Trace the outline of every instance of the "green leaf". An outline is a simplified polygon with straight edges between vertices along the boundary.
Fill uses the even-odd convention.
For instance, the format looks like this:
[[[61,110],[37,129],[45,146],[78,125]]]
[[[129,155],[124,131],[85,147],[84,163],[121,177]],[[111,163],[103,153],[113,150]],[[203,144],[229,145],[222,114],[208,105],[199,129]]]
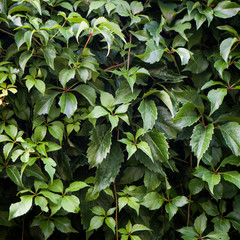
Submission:
[[[154,101],[152,100],[143,99],[138,109],[141,114],[143,121],[145,130],[152,129],[154,125],[157,118],[157,109]]]
[[[220,174],[208,171],[209,172],[204,173],[202,177],[203,180],[207,182],[210,190],[212,194],[214,194],[213,190],[214,186],[218,184],[219,183],[221,179],[221,175]]]
[[[86,118],[99,118],[103,116],[105,116],[109,114],[109,112],[102,107],[100,106],[96,106],[92,111],[92,112],[87,115]]]
[[[153,160],[153,159],[150,147],[149,146],[146,142],[142,141],[137,144],[137,148],[141,150],[150,158],[151,158],[152,162]]]
[[[19,64],[20,66],[23,71],[24,72],[26,64],[28,61],[32,56],[32,51],[26,51],[22,53],[19,58]]]
[[[62,208],[68,212],[77,213],[78,213],[80,209],[79,206],[80,202],[78,198],[78,197],[74,196],[76,195],[73,195],[69,196],[64,196],[62,199],[61,206],[64,207]]]
[[[207,202],[201,203],[200,204],[203,209],[206,213],[206,214],[211,216],[215,216],[219,215],[218,209],[217,207],[212,201],[208,200]]]
[[[65,193],[69,192],[73,192],[78,191],[84,188],[89,186],[89,185],[82,181],[74,181],[76,182],[72,182],[69,186],[70,187],[66,188]]]
[[[182,207],[188,203],[189,202],[187,198],[184,196],[178,196],[174,198],[171,200],[171,203],[177,207]]]
[[[50,109],[53,104],[56,97],[59,93],[59,92],[48,90],[47,90],[44,96],[40,99],[39,100],[36,104],[35,107],[35,111],[38,115],[47,114],[49,113]]]
[[[60,231],[64,233],[77,233],[77,231],[72,227],[70,219],[69,219],[66,217],[56,217],[58,218],[54,218],[53,221],[55,225],[56,228]]]
[[[229,182],[233,183],[235,185],[240,189],[240,173],[236,171],[227,171],[229,172],[224,172],[223,175],[224,179]]]
[[[193,55],[194,59],[190,59],[187,66],[185,67],[184,71],[191,71],[192,73],[199,74],[205,71],[208,67],[209,63],[205,57],[203,55],[202,51],[198,50],[194,51],[193,50]]]
[[[115,141],[112,145],[110,152],[107,156],[102,162],[99,166],[96,172],[96,175],[94,188],[94,192],[99,192],[104,189],[105,189],[110,186],[110,185],[114,180],[119,173],[120,171],[122,161],[123,163],[124,158],[120,145],[116,142]]]
[[[186,102],[179,111],[175,118],[173,122],[178,125],[182,127],[185,127],[193,125],[193,124],[199,120],[200,116],[198,116],[197,112],[196,112],[194,104],[190,102]]]
[[[96,94],[94,88],[90,87],[92,86],[84,85],[78,85],[77,87],[73,89],[73,90],[78,92],[86,98],[89,103],[93,106],[95,105],[96,98]]]
[[[89,144],[88,150],[87,151],[87,155],[90,166],[91,167],[97,166],[106,158],[108,153],[110,152],[111,140],[112,134],[106,125],[99,125],[94,129],[92,130],[90,139],[91,141]]]
[[[136,211],[137,215],[139,215],[139,211],[140,205],[137,198],[133,197],[128,197],[128,204],[127,202],[128,206],[132,208]]]
[[[169,214],[169,220],[171,220],[173,216],[177,213],[178,209],[178,207],[177,207],[173,204],[170,202],[166,204],[165,207],[166,212]]]
[[[28,48],[27,50],[29,50],[31,46],[32,37],[35,31],[36,30],[31,30],[33,31],[29,31],[25,32],[24,37],[26,43]]]
[[[226,164],[229,164],[235,166],[240,166],[240,158],[234,155],[230,155],[230,156],[226,158],[222,161],[220,165],[221,167],[225,167]]]
[[[104,209],[103,208],[99,206],[96,206],[92,208],[91,211],[96,215],[105,216],[105,214],[106,214]]]
[[[14,218],[21,216],[27,213],[30,209],[32,205],[33,197],[35,196],[31,195],[25,195],[21,197],[20,196],[21,201],[16,203],[11,204],[10,208],[9,209],[9,219],[7,220],[11,221]]]
[[[18,30],[14,36],[15,41],[18,48],[19,51],[19,49],[25,42],[24,36],[24,32],[20,30],[19,32]]]
[[[156,192],[152,192],[147,194],[146,194],[143,199],[142,198],[141,205],[142,205],[146,207],[151,210],[156,210],[160,208],[164,202],[164,201],[163,197],[158,193]]]
[[[100,99],[102,106],[103,106],[110,110],[114,105],[114,99],[112,95],[113,94],[107,93],[109,92],[104,92],[102,91],[100,95]]]
[[[23,185],[21,177],[19,172],[16,166],[11,166],[7,168],[6,167],[6,172],[9,178],[17,185],[21,187],[23,187]]]
[[[54,60],[56,57],[56,50],[54,46],[52,45],[46,45],[48,46],[44,46],[42,49],[44,56],[45,59],[48,65],[54,70]]]
[[[207,225],[207,218],[205,214],[206,213],[203,213],[195,219],[194,223],[194,227],[198,234],[201,236],[205,229],[206,229]]]
[[[232,151],[236,156],[240,156],[240,141],[239,143],[240,135],[240,126],[238,123],[234,122],[229,122],[220,126],[219,127],[223,136],[224,139],[227,144]]]
[[[91,219],[90,224],[90,226],[88,230],[87,231],[95,230],[99,228],[103,225],[105,217],[95,216]]]
[[[142,138],[148,145],[150,148],[152,153],[152,157],[154,161],[167,162],[168,162],[168,154],[169,156],[168,149],[169,147],[167,142],[163,134],[156,131],[157,130],[152,130],[144,135]]]
[[[41,126],[36,127],[34,131],[34,137],[36,142],[40,142],[45,138],[47,131],[47,127],[44,125],[39,125]]]
[[[36,196],[34,199],[34,201],[35,205],[40,207],[42,211],[47,212],[49,211],[48,206],[47,208],[48,202],[45,197],[41,196]]]
[[[55,228],[53,221],[52,221],[48,219],[41,221],[40,226],[42,232],[43,232],[45,239],[47,239],[51,236],[54,231],[54,226]]]
[[[155,173],[150,171],[147,169],[145,171],[144,180],[144,184],[147,189],[148,192],[154,191],[161,183],[161,178],[160,174]]]
[[[111,228],[114,233],[115,233],[115,229],[116,223],[113,217],[107,217],[105,220],[106,225],[110,228]]]
[[[222,1],[221,3],[220,1],[214,9],[214,14],[216,17],[223,18],[223,19],[230,18],[234,16],[239,12],[240,8],[240,7],[237,3],[229,1]]]
[[[197,240],[198,235],[194,228],[192,227],[184,227],[178,230],[177,231],[183,234],[184,236],[185,234],[185,236],[181,238],[188,240],[188,238],[183,238],[186,236],[189,237],[189,240],[191,239],[191,240],[196,238]]]
[[[228,63],[226,63],[226,62],[222,60],[219,60],[215,62],[214,65],[214,66],[218,72],[221,78],[223,78],[223,71],[228,68]]]
[[[236,38],[228,38],[222,41],[220,45],[220,54],[224,60],[226,63],[228,59],[228,57],[229,55],[232,47],[234,43],[238,41],[239,40],[235,37]]]
[[[154,64],[152,63],[159,62],[162,57],[163,54],[165,49],[163,46],[157,46],[154,40],[152,39],[148,41],[147,40],[146,46],[146,50],[144,54],[140,55],[134,55],[143,61],[147,63]]]
[[[197,193],[201,192],[204,187],[204,182],[199,179],[195,178],[190,181],[188,186],[190,191],[192,195],[199,194]]]
[[[59,101],[59,105],[61,108],[61,112],[65,114],[69,119],[72,116],[77,109],[77,105],[78,103],[76,98],[75,95],[70,92],[64,92],[61,96]]]
[[[206,127],[202,126],[204,125],[200,123],[201,124],[196,125],[193,131],[193,132],[190,143],[192,150],[197,158],[198,165],[204,153],[205,153],[209,146],[213,134],[214,128],[213,124],[210,124]]]
[[[61,70],[59,74],[59,80],[61,83],[64,89],[66,87],[66,83],[70,80],[75,77],[75,69],[67,69],[65,68]]]
[[[227,89],[217,88],[219,89],[215,89],[210,91],[209,92],[207,96],[209,100],[211,103],[211,110],[209,115],[210,115],[218,109],[222,103],[224,98],[227,94]]]
[[[207,237],[213,240],[230,240],[229,235],[228,237],[228,233],[221,231],[215,231],[213,232],[212,232],[206,235],[206,237]]]
[[[184,48],[179,48],[175,50],[178,54],[181,60],[181,65],[185,65],[188,64],[189,61],[192,54],[193,53],[188,50]]]
[[[59,179],[55,179],[52,183],[48,185],[48,189],[54,192],[59,193],[63,193],[63,184],[61,180]]]

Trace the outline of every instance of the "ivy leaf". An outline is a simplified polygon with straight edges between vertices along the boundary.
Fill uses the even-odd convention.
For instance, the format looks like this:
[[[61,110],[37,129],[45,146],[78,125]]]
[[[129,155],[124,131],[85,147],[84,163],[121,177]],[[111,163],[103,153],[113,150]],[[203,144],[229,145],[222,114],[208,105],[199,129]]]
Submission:
[[[99,228],[103,225],[105,217],[98,216],[94,216],[91,220],[90,222],[90,226],[88,230],[87,231],[95,230]]]
[[[105,116],[109,114],[109,112],[102,107],[100,106],[96,106],[92,111],[92,112],[87,115],[86,118],[99,118],[103,116]]]
[[[26,43],[28,48],[27,50],[29,50],[31,46],[32,37],[35,31],[36,30],[31,30],[33,31],[29,31],[25,32],[24,37]]]
[[[32,51],[27,51],[23,52],[20,56],[19,60],[19,64],[21,68],[23,71],[24,72],[26,64],[28,61],[32,56]]]
[[[227,232],[221,231],[214,231],[210,233],[205,236],[209,238],[212,240],[230,240],[230,239]]]
[[[178,54],[181,60],[181,65],[185,65],[188,64],[189,61],[192,54],[193,53],[188,50],[184,48],[179,48],[175,50]]]
[[[66,188],[65,193],[69,192],[73,192],[78,191],[88,186],[89,186],[89,185],[82,181],[74,181],[76,182],[72,182],[69,186],[70,187]]]
[[[203,124],[199,124],[195,126],[191,139],[190,144],[192,148],[192,150],[197,158],[198,165],[204,153],[205,153],[209,146],[213,134],[214,128],[213,124],[210,124],[206,127],[203,126]]]
[[[89,9],[87,15],[88,16],[93,10],[98,9],[106,3],[105,1],[92,1],[89,6]]]
[[[156,161],[164,162],[168,162],[168,154],[169,156],[168,149],[169,147],[167,142],[163,134],[158,132],[155,130],[151,130],[151,131],[145,134],[144,135],[142,138],[148,145],[150,147],[152,154],[153,160]]]
[[[91,105],[92,106],[96,105],[95,104],[96,98],[96,93],[94,89],[90,86],[86,85],[78,85],[78,86],[73,89],[73,90],[78,92],[79,93],[84,96]]]
[[[240,189],[240,173],[236,171],[227,171],[229,172],[224,172],[223,175],[224,179],[229,182],[233,183],[235,185]]]
[[[56,217],[58,218],[54,218],[53,221],[55,225],[56,228],[60,231],[64,233],[77,233],[77,231],[72,227],[70,219],[66,217]]]
[[[235,37],[236,38],[228,38],[222,41],[220,45],[220,54],[224,60],[226,63],[228,59],[228,57],[229,55],[232,47],[234,43],[238,41],[239,40]]]
[[[113,217],[107,217],[105,220],[106,225],[110,228],[111,228],[111,229],[115,234],[115,229],[116,223]]]
[[[42,211],[47,212],[49,211],[48,206],[47,208],[48,203],[47,199],[45,197],[41,196],[36,196],[34,199],[34,201],[35,205],[40,207]]]
[[[154,64],[152,63],[159,62],[162,57],[163,54],[165,49],[163,46],[157,46],[154,40],[152,39],[148,41],[147,40],[146,46],[146,50],[144,54],[140,55],[134,55],[143,61],[147,63]]]
[[[221,1],[223,2],[219,2],[216,7],[215,7],[213,11],[214,11],[214,15],[220,18],[227,19],[225,18],[230,18],[234,16],[240,11],[240,7],[237,3],[229,1]]]
[[[47,239],[51,236],[54,231],[54,226],[55,228],[53,221],[48,219],[41,221],[40,225],[38,226],[40,227],[42,232],[43,232],[45,239]]]
[[[76,213],[78,213],[80,209],[79,208],[80,201],[79,201],[78,197],[74,196],[76,195],[73,195],[69,196],[64,196],[62,199],[61,205],[63,208],[65,210],[69,212]]]
[[[110,185],[114,180],[115,178],[119,173],[121,167],[121,163],[122,163],[124,159],[122,151],[120,145],[116,142],[115,141],[112,145],[110,152],[106,158],[102,162],[99,166],[96,172],[96,176],[95,180],[94,191],[92,192],[99,192],[104,189],[105,189],[110,186]]]
[[[9,178],[17,185],[21,187],[23,187],[23,185],[20,174],[16,166],[11,166],[7,168],[6,167],[6,172]]]
[[[42,49],[44,56],[45,59],[48,65],[54,70],[54,60],[56,57],[56,50],[54,46],[52,45],[46,45],[48,46],[44,46]]]
[[[234,155],[239,156],[240,156],[240,141],[239,143],[240,135],[240,126],[238,123],[234,122],[229,122],[220,126],[219,127],[220,129],[224,139],[227,144],[232,151]]]
[[[151,210],[156,210],[160,208],[164,202],[164,201],[163,197],[158,193],[156,192],[152,192],[147,194],[146,194],[143,199],[142,198],[141,205],[142,205],[146,207]]]
[[[141,149],[150,159],[151,157],[152,162],[153,160],[153,159],[150,147],[149,146],[146,142],[142,141],[137,144],[137,148]]]
[[[204,187],[204,182],[199,179],[195,178],[190,181],[188,187],[189,185],[189,189],[192,195],[198,194]]]
[[[178,207],[177,207],[173,204],[170,202],[166,204],[165,207],[166,212],[169,214],[169,220],[171,220],[173,216],[177,213],[178,209]]]
[[[75,69],[67,69],[65,68],[61,70],[59,74],[59,80],[61,83],[64,89],[66,87],[66,83],[71,79],[75,77]]]
[[[87,155],[90,166],[91,167],[97,166],[105,159],[107,155],[110,151],[111,142],[111,138],[112,134],[106,125],[99,125],[94,129],[92,130],[90,139],[91,141],[89,144],[88,150],[87,151]]]
[[[220,174],[216,174],[212,172],[208,171],[209,172],[204,173],[202,177],[203,180],[207,182],[210,190],[212,194],[214,194],[213,190],[214,186],[218,184],[220,182],[221,178]]]
[[[14,218],[21,216],[27,213],[30,209],[32,205],[34,195],[25,195],[20,197],[21,201],[16,203],[11,204],[10,208],[9,209],[9,218],[8,220],[10,221]]]
[[[154,125],[157,118],[157,109],[154,101],[152,100],[143,99],[138,109],[141,114],[143,121],[145,130],[152,129]]]
[[[193,125],[193,124],[199,120],[200,116],[198,116],[197,112],[196,112],[194,104],[190,102],[186,102],[179,111],[175,118],[173,122],[178,125],[182,127],[185,127]]]
[[[48,114],[52,105],[53,104],[56,97],[56,96],[60,93],[55,91],[49,90],[47,90],[44,96],[41,98],[39,100],[36,104],[34,109],[36,114],[40,115],[44,114]]]
[[[207,218],[205,214],[206,213],[203,213],[195,219],[194,223],[194,227],[198,234],[201,235],[202,235],[202,234],[206,228],[207,226]]]
[[[209,92],[207,96],[209,100],[211,103],[211,110],[209,116],[219,108],[222,103],[224,98],[227,94],[227,89],[217,88],[219,89],[215,89],[210,91]]]
[[[70,118],[74,113],[77,109],[77,101],[75,95],[70,92],[64,92],[61,96],[59,101],[59,105],[61,108],[61,112],[67,115],[68,118]]]

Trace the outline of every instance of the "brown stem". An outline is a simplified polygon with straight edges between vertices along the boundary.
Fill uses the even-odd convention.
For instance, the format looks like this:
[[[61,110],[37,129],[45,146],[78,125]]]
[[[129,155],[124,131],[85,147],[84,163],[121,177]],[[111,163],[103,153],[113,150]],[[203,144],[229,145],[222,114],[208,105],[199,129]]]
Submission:
[[[189,207],[191,207],[190,203],[188,203],[188,208],[187,221],[187,227],[188,227],[190,222],[190,218],[191,208]],[[191,200],[191,194],[189,197],[189,202]]]
[[[22,235],[21,240],[24,240],[24,218],[22,221]]]
[[[50,40],[51,41],[60,31],[59,29],[52,37]],[[64,27],[67,21],[67,19],[65,19],[65,20],[61,27]]]
[[[114,69],[121,67],[125,64],[124,63],[123,61],[122,63],[111,66],[105,69],[104,68],[104,72]]]
[[[174,56],[172,55],[174,54],[170,54],[176,67],[179,74],[181,74],[180,70],[179,69],[178,65]]]
[[[115,201],[116,207],[115,215],[115,219],[116,227],[115,225],[116,231],[116,240],[118,240],[118,201],[116,189],[116,179],[115,179],[113,184],[114,190]]]
[[[0,28],[0,31],[10,35],[13,36],[14,36],[14,34],[7,31],[5,31],[5,30]]]
[[[129,70],[130,62],[130,54],[131,48],[132,47],[130,46],[128,52],[129,50],[128,55],[128,59],[127,66],[127,70]],[[132,41],[132,35],[130,32],[130,45],[131,45]]]
[[[82,56],[90,40],[92,36],[93,32],[92,33],[91,31],[88,39],[85,45],[79,58],[80,60]]]

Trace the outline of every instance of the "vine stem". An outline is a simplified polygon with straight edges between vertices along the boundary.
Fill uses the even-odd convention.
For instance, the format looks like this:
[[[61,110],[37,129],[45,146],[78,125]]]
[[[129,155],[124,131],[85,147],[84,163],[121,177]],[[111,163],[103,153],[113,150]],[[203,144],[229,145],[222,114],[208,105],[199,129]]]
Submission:
[[[174,54],[170,54],[173,60],[179,74],[181,74],[180,70],[179,69],[178,65],[174,56],[172,55]]]
[[[24,219],[23,217],[22,226],[22,235],[21,240],[24,240]]]
[[[129,70],[130,62],[130,54],[131,48],[132,47],[130,46],[128,52],[129,50],[128,54],[128,58],[127,67],[127,72]],[[130,45],[131,45],[132,41],[132,35],[130,32]]]
[[[0,31],[10,35],[13,36],[14,36],[14,34],[7,31],[5,31],[5,30],[0,28]]]
[[[116,188],[116,177],[113,184],[114,190],[115,201],[116,207],[115,215],[115,219],[116,227],[115,225],[116,231],[116,240],[118,240],[118,200]]]
[[[105,69],[104,68],[104,72],[114,69],[121,67],[125,64],[124,63],[123,61],[122,63],[111,66]]]
[[[51,37],[50,42],[54,37],[55,39],[56,35],[61,31],[59,30]],[[64,27],[67,21],[67,19],[65,19],[65,20],[61,27]]]
[[[93,32],[90,32],[90,34],[87,40],[87,42],[86,42],[81,54],[79,58],[80,60],[82,56],[91,38],[93,34]]]

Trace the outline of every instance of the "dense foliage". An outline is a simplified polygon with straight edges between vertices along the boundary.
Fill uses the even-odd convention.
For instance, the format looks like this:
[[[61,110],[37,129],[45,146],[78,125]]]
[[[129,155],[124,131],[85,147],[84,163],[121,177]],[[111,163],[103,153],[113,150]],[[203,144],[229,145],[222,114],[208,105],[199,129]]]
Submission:
[[[168,0],[133,1],[121,0],[71,0],[0,0],[0,182],[0,239],[103,239],[140,240],[209,239],[216,240],[238,239],[240,228],[240,112],[239,107],[240,33],[239,0],[229,1],[208,0],[204,1]]]

